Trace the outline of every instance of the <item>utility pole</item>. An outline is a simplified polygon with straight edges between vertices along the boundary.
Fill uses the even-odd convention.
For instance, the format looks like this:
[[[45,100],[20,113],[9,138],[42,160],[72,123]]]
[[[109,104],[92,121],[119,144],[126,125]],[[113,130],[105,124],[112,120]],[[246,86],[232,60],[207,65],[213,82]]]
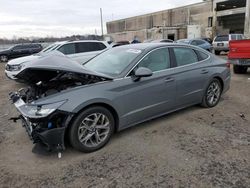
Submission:
[[[102,37],[102,39],[104,34],[103,31],[103,21],[102,12],[102,8],[100,8],[100,12],[101,20],[101,27]]]

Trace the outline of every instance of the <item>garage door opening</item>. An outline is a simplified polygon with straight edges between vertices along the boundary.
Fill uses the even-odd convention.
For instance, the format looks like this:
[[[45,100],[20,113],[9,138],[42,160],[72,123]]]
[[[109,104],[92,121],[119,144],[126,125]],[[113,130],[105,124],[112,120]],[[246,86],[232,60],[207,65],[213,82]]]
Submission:
[[[241,34],[245,33],[244,32],[245,14],[235,14],[231,15],[223,16],[217,18],[218,24],[218,30],[219,34],[239,33]]]

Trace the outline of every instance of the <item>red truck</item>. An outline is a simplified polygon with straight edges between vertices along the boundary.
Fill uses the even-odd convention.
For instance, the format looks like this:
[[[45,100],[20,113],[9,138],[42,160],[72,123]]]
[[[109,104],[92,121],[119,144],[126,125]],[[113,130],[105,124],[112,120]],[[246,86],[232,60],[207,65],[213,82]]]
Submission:
[[[248,67],[250,67],[250,40],[233,40],[229,42],[229,52],[228,57],[229,63],[233,64],[233,67],[234,73],[239,74],[243,74],[247,72]]]

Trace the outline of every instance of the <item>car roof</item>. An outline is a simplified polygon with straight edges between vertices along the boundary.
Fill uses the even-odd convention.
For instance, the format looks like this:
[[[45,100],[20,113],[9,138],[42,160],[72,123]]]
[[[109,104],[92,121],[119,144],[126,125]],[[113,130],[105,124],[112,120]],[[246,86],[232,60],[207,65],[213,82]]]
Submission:
[[[178,46],[190,47],[190,45],[181,43],[182,44],[174,43],[164,43],[160,42],[158,43],[144,43],[130,44],[117,47],[118,48],[128,49],[143,50],[150,50],[161,47],[165,47]]]
[[[60,41],[53,43],[56,44],[63,44],[70,43],[83,42],[98,42],[105,43],[106,41],[90,40],[73,40],[71,41]]]

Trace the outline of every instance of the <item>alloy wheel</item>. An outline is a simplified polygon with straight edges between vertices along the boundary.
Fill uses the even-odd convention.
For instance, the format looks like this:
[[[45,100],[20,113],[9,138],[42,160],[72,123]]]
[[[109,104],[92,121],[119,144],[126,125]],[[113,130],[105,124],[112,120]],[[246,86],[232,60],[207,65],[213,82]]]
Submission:
[[[111,129],[110,128],[110,121],[106,115],[102,113],[92,113],[83,119],[78,129],[78,138],[79,140],[84,146],[89,147],[96,147],[104,142],[108,136]]]
[[[213,106],[217,103],[220,98],[221,92],[221,88],[218,82],[217,81],[213,81],[209,86],[208,88],[206,98],[207,96],[207,103],[209,103],[209,105]]]

